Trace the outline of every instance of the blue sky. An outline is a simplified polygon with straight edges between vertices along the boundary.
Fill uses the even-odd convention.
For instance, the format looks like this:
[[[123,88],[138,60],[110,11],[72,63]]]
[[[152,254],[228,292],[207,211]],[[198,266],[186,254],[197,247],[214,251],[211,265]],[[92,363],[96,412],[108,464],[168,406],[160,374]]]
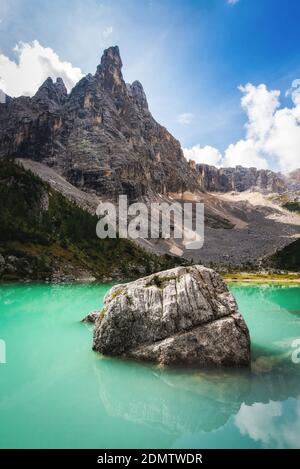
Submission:
[[[292,81],[300,77],[300,1],[294,0],[174,0],[0,0],[0,53],[11,60],[18,60],[13,49],[19,41],[27,43],[37,40],[44,47],[50,47],[62,59],[81,69],[83,73],[94,72],[104,48],[111,45],[119,44],[124,66],[123,73],[126,81],[140,80],[144,86],[152,113],[157,120],[168,128],[184,147],[211,145],[222,152],[233,142],[237,142],[245,136],[246,111],[240,107],[242,94],[237,86],[251,83],[256,86],[262,83],[270,90],[281,90],[280,106],[290,105],[284,94],[291,86]]]

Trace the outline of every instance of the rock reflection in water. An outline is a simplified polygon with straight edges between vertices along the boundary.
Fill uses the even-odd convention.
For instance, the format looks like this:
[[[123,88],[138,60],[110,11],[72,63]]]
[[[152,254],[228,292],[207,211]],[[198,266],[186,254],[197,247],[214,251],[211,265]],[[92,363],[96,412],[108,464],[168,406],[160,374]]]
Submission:
[[[123,362],[117,359],[103,358],[98,357],[95,366],[99,384],[99,396],[108,414],[129,421],[152,427],[176,436],[189,432],[193,434],[202,431],[208,432],[216,430],[226,424],[230,417],[238,413],[243,403],[248,406],[257,403],[267,403],[271,401],[282,401],[292,397],[296,397],[300,388],[300,378],[295,369],[291,370],[292,366],[285,361],[285,366],[277,366],[269,371],[264,372],[241,370],[207,370],[203,371],[171,369],[162,369],[132,362]],[[127,382],[122,394],[120,392],[121,382]]]

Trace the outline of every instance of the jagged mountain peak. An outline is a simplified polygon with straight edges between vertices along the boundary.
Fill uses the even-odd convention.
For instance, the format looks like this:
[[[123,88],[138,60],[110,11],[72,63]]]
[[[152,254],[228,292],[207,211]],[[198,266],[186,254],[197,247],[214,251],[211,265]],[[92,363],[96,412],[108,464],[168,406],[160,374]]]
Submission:
[[[48,77],[42,84],[34,96],[35,100],[49,101],[54,102],[59,105],[64,103],[68,95],[64,82],[62,78],[58,77],[54,83],[52,77]]]
[[[149,111],[147,100],[142,84],[138,81],[126,85],[122,73],[122,62],[118,45],[105,50],[95,75],[89,74],[80,80],[69,95],[62,79],[58,78],[55,83],[50,76],[41,86],[33,98],[16,99],[6,106],[1,106],[0,119],[0,156],[20,156],[40,161],[54,167],[73,184],[87,190],[96,191],[99,195],[115,196],[121,193],[125,193],[134,199],[149,194],[202,190],[203,191],[241,191],[254,188],[280,192],[285,190],[284,181],[273,172],[242,167],[217,169],[211,166],[190,164],[185,160],[180,144],[166,129],[156,122]]]
[[[129,93],[137,106],[144,110],[148,110],[148,105],[147,98],[142,85],[138,80],[137,80],[132,83],[133,84],[128,84],[127,87]]]
[[[68,94],[68,92],[64,82],[62,78],[61,77],[57,77],[55,85],[56,88],[62,95],[67,96]]]
[[[125,91],[126,87],[121,70],[123,66],[118,46],[113,46],[105,49],[101,59],[100,65],[97,68],[95,76],[100,82],[104,89],[113,92],[120,90]]]
[[[11,106],[1,106],[0,117],[0,157],[8,157],[20,156],[44,163],[52,167],[74,185],[88,191],[93,191],[100,195],[114,197],[120,194],[126,194],[133,199],[156,193],[192,191],[197,189],[196,175],[191,170],[183,155],[179,142],[162,126],[155,121],[148,109],[147,99],[140,81],[135,81],[130,85],[126,85],[122,73],[122,63],[119,48],[115,46],[105,50],[95,75],[88,75],[80,80],[67,96],[62,79],[54,83],[51,78],[46,80],[33,98],[14,100]]]
[[[119,47],[117,45],[115,46],[110,46],[109,48],[105,49],[101,58],[101,62],[100,65],[104,67],[110,64],[114,64],[114,65],[119,67],[120,69],[123,66],[120,53]]]

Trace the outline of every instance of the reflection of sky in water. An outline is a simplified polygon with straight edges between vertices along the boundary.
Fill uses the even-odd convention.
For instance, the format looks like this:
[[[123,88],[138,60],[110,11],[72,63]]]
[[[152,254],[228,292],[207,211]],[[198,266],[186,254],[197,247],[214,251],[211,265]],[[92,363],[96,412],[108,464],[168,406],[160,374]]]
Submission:
[[[251,406],[243,404],[235,418],[235,423],[242,435],[246,434],[254,440],[263,444],[263,446],[269,446],[278,448],[285,447],[291,448],[300,446],[300,400],[292,399],[282,402],[278,402],[270,401],[268,404],[256,403]]]

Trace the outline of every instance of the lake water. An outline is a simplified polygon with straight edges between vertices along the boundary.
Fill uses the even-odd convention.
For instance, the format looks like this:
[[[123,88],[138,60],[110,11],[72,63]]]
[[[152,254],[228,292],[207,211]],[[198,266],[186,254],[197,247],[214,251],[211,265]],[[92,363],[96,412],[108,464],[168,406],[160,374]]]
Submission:
[[[252,371],[192,371],[164,369],[148,365],[102,357],[91,350],[92,327],[81,323],[80,319],[91,310],[101,306],[108,285],[0,285],[0,337],[6,344],[6,364],[0,364],[0,448],[190,448],[227,448],[281,448],[300,447],[300,364],[293,363],[292,356],[294,340],[300,338],[300,287],[237,285],[231,287],[250,330],[252,341]]]

